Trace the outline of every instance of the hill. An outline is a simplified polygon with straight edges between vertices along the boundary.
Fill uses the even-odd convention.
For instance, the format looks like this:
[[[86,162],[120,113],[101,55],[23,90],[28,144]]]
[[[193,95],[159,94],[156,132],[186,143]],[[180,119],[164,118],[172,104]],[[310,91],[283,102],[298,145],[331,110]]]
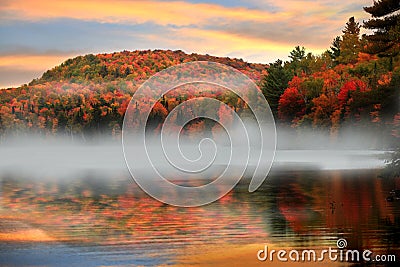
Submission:
[[[180,50],[175,51],[167,50],[150,50],[138,51],[126,51],[95,55],[91,54],[70,59],[50,70],[46,71],[40,79],[33,80],[29,85],[41,84],[54,81],[67,81],[77,83],[89,80],[96,82],[113,81],[123,79],[139,82],[168,67],[191,61],[209,61],[216,62],[230,66],[241,71],[256,81],[261,79],[261,76],[265,74],[267,65],[261,64],[248,63],[240,59],[197,54],[187,54]]]
[[[194,61],[211,61],[221,63],[232,67],[244,73],[258,83],[267,72],[267,65],[248,63],[240,59],[196,54],[187,54],[182,51],[161,50],[147,51],[126,51],[95,55],[91,54],[69,59],[60,65],[44,73],[41,78],[34,80],[27,85],[16,88],[0,90],[0,135],[3,139],[8,136],[23,135],[27,133],[33,133],[49,135],[68,135],[72,137],[85,139],[94,134],[106,134],[118,138],[121,132],[123,116],[127,106],[135,90],[147,79],[160,70],[182,63]],[[162,114],[170,111],[163,106]],[[179,102],[184,99],[175,99],[169,101]],[[172,108],[174,103],[169,103]]]
[[[328,136],[336,143],[341,141],[343,136],[370,136],[364,142],[371,148],[396,147],[399,134],[400,116],[398,112],[400,76],[400,55],[389,58],[366,53],[369,44],[361,39],[355,39],[357,44],[341,50],[335,54],[329,50],[321,55],[306,54],[305,48],[296,47],[290,54],[291,60],[286,62],[278,61],[270,65],[247,63],[240,59],[195,54],[166,50],[126,51],[104,54],[79,56],[68,60],[48,71],[27,85],[0,91],[0,138],[4,140],[10,136],[19,136],[33,133],[48,136],[64,136],[85,140],[99,134],[119,139],[125,112],[134,91],[149,77],[161,70],[182,63],[194,61],[212,61],[232,66],[247,75],[258,84],[269,103],[280,128],[286,128],[292,136],[291,140],[309,138],[313,139],[313,134],[301,134],[305,130],[320,135]],[[151,131],[159,131],[163,121],[171,110],[180,103],[197,96],[192,89],[186,87],[160,100],[153,109],[149,122]],[[208,96],[219,99],[227,104],[239,114],[247,114],[245,103],[235,95],[226,91],[214,91],[208,91]],[[211,131],[214,125],[203,121],[195,121],[187,131],[195,133],[199,129]],[[228,119],[226,110],[220,110],[218,116]],[[183,118],[190,115],[188,110],[187,114],[180,114]],[[364,48],[356,48],[363,43]],[[341,37],[345,41],[346,33]]]

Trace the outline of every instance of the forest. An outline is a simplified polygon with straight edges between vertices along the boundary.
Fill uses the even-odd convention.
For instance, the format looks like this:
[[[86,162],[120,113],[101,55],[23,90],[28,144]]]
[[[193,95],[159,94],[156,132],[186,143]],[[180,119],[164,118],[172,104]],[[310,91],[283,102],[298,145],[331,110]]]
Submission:
[[[240,59],[233,59],[194,54],[187,54],[181,51],[160,50],[148,51],[125,51],[109,54],[87,55],[69,59],[60,65],[44,73],[42,77],[20,87],[0,90],[0,134],[3,140],[11,136],[23,136],[27,134],[38,134],[48,136],[68,136],[85,140],[90,139],[97,135],[114,137],[112,138],[120,138],[124,114],[133,94],[140,85],[150,77],[161,70],[179,64],[194,61],[212,61],[227,65],[239,70],[256,82],[260,81],[267,73],[267,65],[247,63]],[[180,91],[160,100],[154,108],[152,119],[158,123],[179,103],[196,96],[187,87],[185,92]],[[215,92],[209,97],[229,98],[229,94],[220,95]],[[190,75],[190,69],[182,75]],[[230,101],[231,106],[238,104]]]
[[[268,102],[274,115],[278,128],[288,129],[294,133],[300,133],[306,129],[329,136],[331,140],[340,141],[341,136],[349,127],[359,132],[368,132],[377,137],[373,148],[396,149],[399,143],[400,133],[400,114],[399,110],[400,88],[400,1],[392,0],[381,0],[364,9],[372,18],[360,24],[353,16],[343,23],[342,34],[334,38],[330,47],[320,55],[313,54],[301,46],[296,46],[290,53],[287,61],[279,60],[270,64],[248,63],[240,59],[218,57],[167,50],[125,51],[106,54],[90,54],[70,59],[46,72],[41,77],[19,87],[0,90],[0,143],[11,137],[22,136],[33,133],[49,137],[56,136],[64,136],[84,140],[89,140],[101,134],[116,139],[120,138],[124,114],[131,98],[138,87],[152,75],[168,67],[191,61],[212,61],[228,65],[246,74],[259,86]],[[157,130],[167,115],[177,104],[199,95],[188,90],[164,96],[154,107],[150,119],[155,125],[152,129]],[[229,92],[213,92],[207,94],[224,102],[237,112],[244,112],[245,103],[241,99]],[[191,125],[192,129],[211,126],[198,121]],[[220,118],[225,117],[227,113],[220,109]],[[182,75],[191,75],[189,71]]]

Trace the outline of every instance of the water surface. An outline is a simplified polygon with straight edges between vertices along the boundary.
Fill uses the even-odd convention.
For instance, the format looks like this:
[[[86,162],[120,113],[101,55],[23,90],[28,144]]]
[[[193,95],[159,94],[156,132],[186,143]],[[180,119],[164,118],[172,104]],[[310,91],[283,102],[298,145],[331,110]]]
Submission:
[[[89,172],[66,180],[27,180],[19,176],[3,175],[1,187],[1,220],[0,265],[9,266],[119,266],[180,264],[194,252],[200,254],[208,252],[210,248],[241,247],[251,244],[267,244],[278,247],[292,247],[303,248],[336,246],[337,238],[345,238],[352,249],[369,249],[375,253],[396,255],[400,259],[400,202],[387,202],[386,198],[391,190],[396,187],[396,180],[378,178],[379,170],[311,170],[305,169],[293,171],[281,170],[273,171],[260,189],[253,193],[248,193],[246,181],[241,183],[231,192],[219,201],[197,208],[182,208],[166,205],[152,199],[142,192],[128,176],[119,174],[102,177]],[[246,267],[248,262],[238,260],[235,264]],[[26,231],[30,229],[38,229],[40,233]],[[48,237],[45,241],[39,242],[42,236]],[[14,239],[21,233],[24,237]],[[254,263],[256,260],[256,250],[254,250]],[[38,235],[34,239],[27,235]]]

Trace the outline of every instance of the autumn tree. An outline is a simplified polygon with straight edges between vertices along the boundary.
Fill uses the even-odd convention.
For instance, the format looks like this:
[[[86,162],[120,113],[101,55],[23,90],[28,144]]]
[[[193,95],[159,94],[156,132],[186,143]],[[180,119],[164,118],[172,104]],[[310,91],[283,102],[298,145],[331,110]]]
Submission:
[[[354,102],[353,93],[357,91],[362,92],[364,92],[368,90],[368,88],[366,84],[360,80],[355,79],[347,82],[343,85],[338,95],[338,100],[341,107],[342,107],[351,103]]]
[[[302,96],[306,105],[307,109],[307,111],[310,111],[312,104],[311,100],[319,96],[322,92],[323,87],[325,82],[321,79],[315,79],[311,77],[311,78],[308,79],[304,81],[299,84],[299,92]]]
[[[279,105],[278,110],[279,118],[284,121],[291,122],[295,121],[297,119],[301,118],[305,113],[306,108],[304,100],[302,96],[296,87],[291,87],[287,89],[286,89],[284,93],[282,95],[279,101]]]
[[[108,75],[108,71],[106,66],[104,65],[102,65],[100,69],[99,73],[103,79],[105,77]]]
[[[168,114],[168,113],[167,109],[159,102],[156,102],[148,118],[148,120],[146,126],[146,131],[153,132],[151,131],[158,130],[159,125],[164,121]]]
[[[321,127],[325,128],[329,130],[332,125],[332,116],[335,111],[337,107],[337,100],[335,96],[333,95],[329,95],[321,94],[320,96],[315,98],[312,100],[313,104],[312,110],[311,117],[313,121],[313,126],[316,127]]]

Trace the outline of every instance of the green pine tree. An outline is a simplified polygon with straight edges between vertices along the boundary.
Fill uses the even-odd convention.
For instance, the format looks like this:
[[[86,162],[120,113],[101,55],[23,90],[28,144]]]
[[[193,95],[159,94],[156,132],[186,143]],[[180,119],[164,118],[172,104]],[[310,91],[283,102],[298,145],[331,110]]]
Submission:
[[[342,41],[340,36],[337,36],[333,41],[331,46],[330,47],[330,51],[328,51],[329,54],[333,61],[336,63],[338,58],[339,58],[340,54],[340,46]]]
[[[361,44],[359,36],[360,32],[360,27],[359,23],[355,21],[354,17],[351,17],[346,24],[345,29],[341,32],[343,32],[342,39],[340,43],[340,54],[338,58],[339,63],[347,64],[349,63],[353,63],[357,62],[358,54],[361,49]]]
[[[366,36],[367,40],[372,44],[368,48],[367,52],[383,57],[392,57],[398,54],[399,50],[400,36],[400,13],[398,12],[400,9],[400,0],[380,0],[375,2],[372,6],[364,7],[364,9],[367,13],[371,14],[372,18],[364,23],[364,28],[374,31],[374,33]]]
[[[277,60],[277,61],[269,66],[268,70],[268,74],[263,80],[261,86],[262,91],[268,102],[275,118],[277,118],[279,101],[280,97],[288,86],[288,82],[294,77],[289,70],[283,67],[283,63],[281,60]]]

